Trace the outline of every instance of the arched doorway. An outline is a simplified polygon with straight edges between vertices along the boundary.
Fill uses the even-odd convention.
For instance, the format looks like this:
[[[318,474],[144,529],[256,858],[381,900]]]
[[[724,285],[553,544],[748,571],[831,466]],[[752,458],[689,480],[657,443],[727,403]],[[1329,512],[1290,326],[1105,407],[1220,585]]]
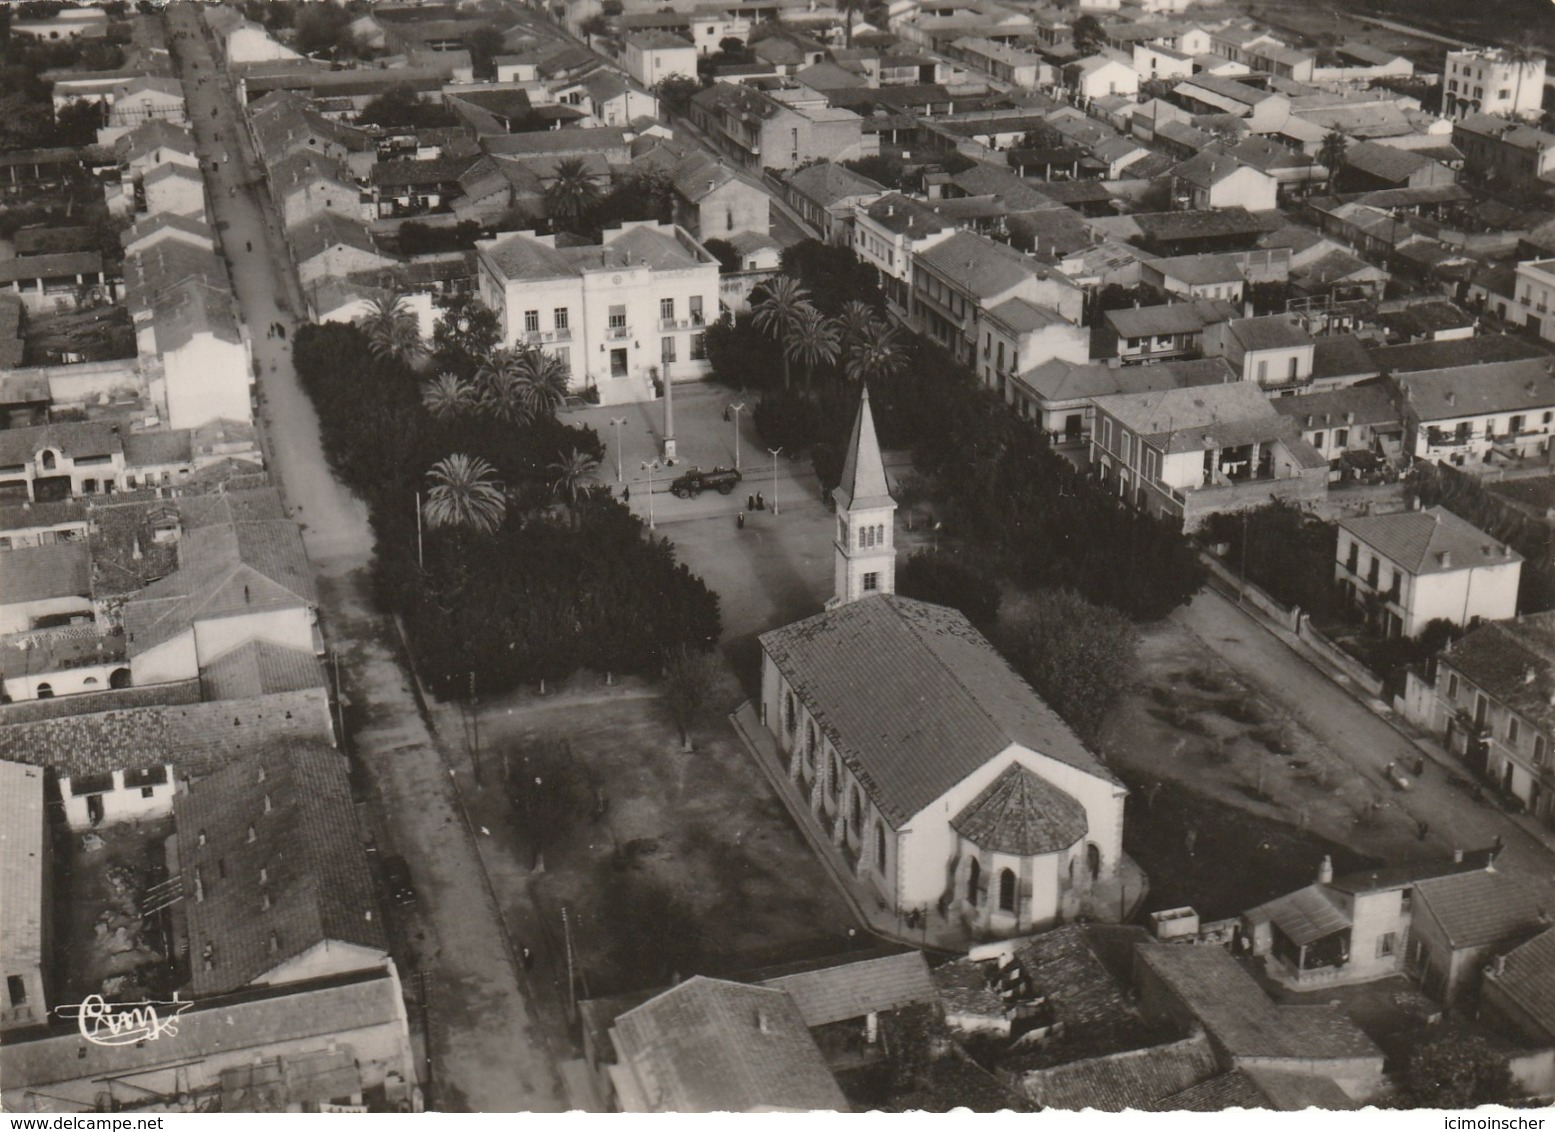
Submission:
[[[37,685],[36,692],[36,699],[42,699],[53,698],[54,692],[50,683],[46,682],[42,682]]]
[[[113,689],[121,689],[131,687],[131,671],[127,668],[118,668],[111,672],[109,686]]]
[[[977,904],[980,881],[981,868],[979,860],[974,857],[970,862],[967,877],[966,898],[967,902],[975,906]]]
[[[1094,882],[1098,879],[1101,866],[1101,856],[1099,848],[1093,843],[1086,844],[1087,865],[1091,880]]]
[[[1016,897],[1017,885],[1015,873],[1007,868],[1001,871],[999,881],[999,910],[1006,912],[1014,912],[1016,908]]]

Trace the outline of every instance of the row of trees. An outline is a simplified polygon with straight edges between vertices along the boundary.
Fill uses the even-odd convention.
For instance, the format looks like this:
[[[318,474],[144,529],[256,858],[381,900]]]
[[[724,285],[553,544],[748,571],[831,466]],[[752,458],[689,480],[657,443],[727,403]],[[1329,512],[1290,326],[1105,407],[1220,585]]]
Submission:
[[[681,650],[704,651],[720,633],[717,597],[675,560],[670,543],[644,538],[643,524],[605,490],[589,484],[603,449],[592,430],[565,425],[555,417],[565,398],[566,375],[550,354],[499,347],[495,315],[471,299],[457,303],[440,319],[431,344],[421,342],[413,315],[393,296],[380,301],[358,325],[330,324],[300,328],[295,345],[296,368],[319,413],[326,449],[341,478],[367,501],[377,540],[376,579],[385,602],[403,613],[418,667],[440,695],[460,695],[488,693],[531,681],[563,678],[581,666],[604,671],[656,673]]]

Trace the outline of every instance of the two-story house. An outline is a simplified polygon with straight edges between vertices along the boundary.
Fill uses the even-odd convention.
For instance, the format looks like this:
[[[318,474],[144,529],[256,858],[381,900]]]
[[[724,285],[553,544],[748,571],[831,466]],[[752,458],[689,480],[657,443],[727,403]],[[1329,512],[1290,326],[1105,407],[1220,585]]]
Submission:
[[[1279,499],[1307,503],[1327,497],[1328,462],[1301,438],[1293,423],[1276,412],[1257,384],[1244,380],[1228,384],[1120,394],[1097,398],[1089,461],[1093,472],[1130,505],[1161,517],[1181,521],[1185,530],[1195,530],[1209,514],[1251,509]]]
[[[1022,371],[1021,357],[1027,358],[1027,367],[1039,360],[1052,359],[1080,364],[1088,360],[1091,333],[1052,310],[1016,296],[989,308],[979,310],[976,317],[977,357],[973,365],[985,383],[1008,402],[1012,401],[1018,376]]]
[[[630,32],[624,37],[624,64],[631,77],[648,89],[652,89],[671,75],[694,79],[697,74],[697,49],[692,43],[678,35],[659,29],[643,29]]]
[[[1538,458],[1550,450],[1551,436],[1555,434],[1555,376],[1539,358],[1397,374],[1392,379],[1399,389],[1409,451],[1415,459],[1459,465],[1491,462],[1498,456],[1505,459]]]
[[[770,200],[765,192],[743,179],[721,160],[699,152],[688,155],[670,173],[674,195],[673,208],[674,222],[702,241],[714,238],[727,239],[740,232],[767,233],[770,226]]]
[[[1515,269],[1515,306],[1506,312],[1506,317],[1535,331],[1543,341],[1555,342],[1555,259],[1541,259],[1518,263]]]
[[[851,231],[856,205],[867,205],[886,193],[886,187],[841,165],[831,162],[819,162],[795,171],[784,178],[782,184],[783,198],[804,221],[816,229],[822,240],[835,243],[852,244]]]
[[[853,249],[860,260],[875,268],[879,285],[892,312],[903,318],[912,317],[913,265],[916,255],[952,235],[957,227],[922,201],[897,193],[890,193],[869,204],[855,206]]]
[[[720,81],[692,98],[690,120],[732,161],[745,168],[791,169],[815,160],[845,161],[869,155],[878,149],[878,134],[863,134],[863,119],[854,112],[829,105],[825,97],[798,86],[764,90]]]
[[[1296,422],[1305,440],[1330,461],[1330,468],[1336,478],[1346,454],[1365,453],[1391,461],[1396,460],[1403,452],[1403,427],[1399,409],[1385,383],[1373,380],[1341,388],[1274,398],[1273,403],[1276,410]],[[1320,346],[1335,339],[1320,339]]]
[[[1234,303],[1220,299],[1195,299],[1189,301],[1142,307],[1130,307],[1106,311],[1103,315],[1098,344],[1098,357],[1114,359],[1125,365],[1147,363],[1197,356],[1201,350],[1205,327],[1239,318],[1242,310]]]
[[[269,170],[269,185],[286,227],[303,224],[326,212],[351,220],[363,219],[361,192],[350,179],[345,167],[315,150],[300,149],[272,165]],[[383,165],[373,166],[375,174]]]
[[[967,364],[974,364],[978,316],[1010,299],[1021,298],[1077,324],[1082,314],[1083,292],[1057,270],[1006,245],[962,230],[914,255],[912,318],[915,328],[930,337]]]
[[[1341,519],[1336,547],[1335,581],[1381,632],[1390,637],[1415,637],[1434,619],[1465,626],[1477,620],[1500,620],[1516,615],[1522,556],[1442,507]]]
[[[1516,186],[1537,187],[1545,175],[1555,168],[1555,134],[1503,118],[1476,112],[1452,124],[1452,145],[1463,154],[1464,169],[1470,176],[1483,180]]]
[[[704,339],[706,324],[719,316],[719,262],[682,228],[644,221],[605,230],[602,244],[559,248],[555,237],[521,233],[478,242],[478,283],[482,300],[497,313],[504,342],[535,346],[556,356],[568,371],[573,390],[597,389],[603,404],[653,399],[659,380],[692,380],[708,373]]]
[[[1316,341],[1298,317],[1289,314],[1234,319],[1206,326],[1203,336],[1203,349],[1206,355],[1224,357],[1241,374],[1243,381],[1256,382],[1260,388],[1298,387],[1311,380]]]
[[[1496,784],[1545,825],[1555,829],[1555,671],[1555,611],[1482,624],[1440,652],[1424,678],[1411,673],[1405,692],[1406,713],[1412,721],[1442,737],[1445,746],[1475,771]]]

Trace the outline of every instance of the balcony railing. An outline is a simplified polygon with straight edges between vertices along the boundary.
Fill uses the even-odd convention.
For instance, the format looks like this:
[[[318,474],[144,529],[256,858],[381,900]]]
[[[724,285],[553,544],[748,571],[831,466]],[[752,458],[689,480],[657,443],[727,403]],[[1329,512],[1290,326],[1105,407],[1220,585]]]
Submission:
[[[607,338],[610,340],[622,340],[630,337],[631,332],[629,327],[623,326],[612,326],[607,329]]]
[[[571,340],[572,336],[570,329],[562,328],[551,332],[531,331],[525,332],[525,343],[532,345],[536,345],[544,343],[567,342]]]

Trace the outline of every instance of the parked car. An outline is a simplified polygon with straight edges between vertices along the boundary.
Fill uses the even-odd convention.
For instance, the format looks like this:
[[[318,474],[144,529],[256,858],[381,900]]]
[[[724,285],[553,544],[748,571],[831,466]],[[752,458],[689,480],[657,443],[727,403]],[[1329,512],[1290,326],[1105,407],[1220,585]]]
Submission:
[[[734,487],[742,478],[742,473],[737,469],[718,467],[708,470],[695,467],[672,480],[670,487],[673,494],[682,499],[695,497],[705,490],[717,490],[720,494],[727,495],[733,491]]]
[[[383,863],[384,874],[390,899],[396,904],[403,906],[414,904],[417,898],[407,863],[403,857],[397,855],[386,858]]]

